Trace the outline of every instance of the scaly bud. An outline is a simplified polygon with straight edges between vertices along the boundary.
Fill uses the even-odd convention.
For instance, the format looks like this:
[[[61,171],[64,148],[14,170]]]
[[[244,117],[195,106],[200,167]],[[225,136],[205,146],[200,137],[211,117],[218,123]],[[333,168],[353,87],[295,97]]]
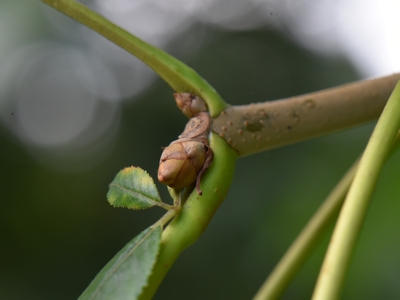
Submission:
[[[161,156],[158,174],[158,181],[176,189],[182,189],[195,182],[206,160],[206,156],[209,148],[204,143],[189,139],[181,139],[171,143],[168,147],[165,148]]]
[[[209,147],[208,136],[210,131],[212,120],[207,111],[207,107],[204,101],[200,98],[191,94],[185,93],[174,94],[177,104],[184,114],[190,118],[183,133],[179,137],[179,139],[173,142],[165,148],[161,156],[158,172],[158,180],[163,183],[173,188],[180,190],[188,186],[196,181],[196,189],[199,195],[201,195],[200,182],[202,176],[207,169],[211,165],[213,158],[213,150]]]
[[[180,135],[179,134],[179,138],[200,139],[204,139],[207,144],[208,144],[208,136],[210,132],[211,122],[212,122],[211,118],[209,114],[205,112],[200,112],[194,117],[189,120],[185,127],[185,128],[184,132]]]
[[[187,117],[191,118],[195,116],[200,112],[204,112],[209,110],[208,109],[206,103],[200,97],[192,95],[193,94],[187,93],[175,93],[174,95],[176,102],[178,106],[181,110]]]

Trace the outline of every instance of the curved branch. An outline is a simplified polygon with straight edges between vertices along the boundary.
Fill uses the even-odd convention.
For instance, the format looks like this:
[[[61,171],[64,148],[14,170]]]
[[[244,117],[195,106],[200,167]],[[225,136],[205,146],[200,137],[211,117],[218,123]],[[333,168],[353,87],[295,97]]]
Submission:
[[[201,97],[207,103],[211,116],[215,117],[219,114],[221,110],[228,106],[213,87],[196,72],[185,64],[162,50],[142,40],[108,20],[104,17],[74,0],[43,0],[41,1],[73,19],[90,28],[143,61],[161,77],[177,92],[186,92],[195,94]]]
[[[400,73],[385,77],[353,83],[321,91],[281,100],[240,106],[232,106],[223,111],[213,122],[213,130],[227,141],[238,152],[240,156],[244,156],[331,133],[376,120],[382,111],[391,93],[400,77]]]

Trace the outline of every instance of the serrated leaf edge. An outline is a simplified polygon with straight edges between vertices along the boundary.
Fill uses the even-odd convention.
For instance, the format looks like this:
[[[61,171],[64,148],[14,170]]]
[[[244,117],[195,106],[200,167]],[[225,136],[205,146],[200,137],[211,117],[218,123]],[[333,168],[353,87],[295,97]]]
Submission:
[[[142,201],[149,204],[152,204],[152,206],[157,205],[162,206],[161,203],[163,203],[161,200],[160,196],[158,195],[159,199],[154,199],[150,197],[149,196],[139,192],[137,190],[129,188],[127,188],[121,185],[113,183],[112,184],[111,182],[110,187],[113,186],[119,188],[128,194],[134,197],[140,198],[141,200]],[[158,193],[158,191],[156,187],[157,195]],[[111,202],[110,203],[114,206]],[[154,201],[154,205],[153,203]]]
[[[156,185],[152,176],[144,169],[138,166],[130,166],[132,167],[127,167],[121,170],[120,172],[122,172],[127,169],[135,169],[141,171],[145,174],[146,174],[148,178],[151,182],[158,197],[158,200],[153,200],[156,202],[162,202],[158,189]],[[147,198],[151,199],[153,198],[149,198],[151,197],[146,196]]]

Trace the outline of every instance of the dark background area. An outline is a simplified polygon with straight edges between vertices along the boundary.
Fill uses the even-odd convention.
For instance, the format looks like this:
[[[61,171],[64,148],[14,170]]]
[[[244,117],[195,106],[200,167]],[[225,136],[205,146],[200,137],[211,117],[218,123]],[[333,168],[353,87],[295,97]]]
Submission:
[[[113,208],[106,201],[108,185],[120,169],[133,164],[145,168],[155,179],[162,146],[166,146],[182,132],[186,119],[175,106],[170,87],[157,78],[153,83],[134,96],[120,96],[125,100],[111,103],[100,99],[97,114],[100,120],[111,110],[118,111],[110,126],[92,142],[82,146],[48,148],[32,144],[13,131],[13,123],[4,121],[18,117],[18,107],[12,104],[19,99],[3,85],[1,110],[4,117],[0,123],[0,227],[2,240],[0,244],[0,299],[76,299],[101,268],[134,236],[157,220],[164,213],[159,207],[140,212]],[[373,123],[352,130],[243,158],[238,161],[233,184],[227,198],[198,242],[182,253],[162,284],[155,299],[248,299],[252,297],[303,226],[363,149],[373,128]],[[173,37],[163,48],[195,69],[214,86],[229,104],[242,104],[278,99],[322,89],[357,80],[361,78],[344,56],[323,57],[300,47],[284,32],[266,27],[237,31],[209,25],[197,20]],[[400,294],[399,278],[400,254],[400,190],[398,184],[400,156],[396,153],[387,163],[370,207],[362,235],[346,282],[343,299],[396,299]],[[76,31],[77,39],[72,41],[56,31],[45,16],[47,9],[35,4],[37,16],[31,20],[37,25],[34,31],[25,20],[20,27],[8,29],[31,32],[23,38],[28,43],[46,39],[68,46],[69,42],[84,48],[92,42]],[[328,235],[286,293],[283,299],[309,299],[315,282],[329,238]],[[157,183],[164,201],[169,198],[165,187]],[[202,39],[193,52],[187,41]],[[123,69],[123,65],[108,64],[109,68]],[[9,8],[13,5],[2,1],[0,7]],[[87,164],[86,168],[71,167]]]

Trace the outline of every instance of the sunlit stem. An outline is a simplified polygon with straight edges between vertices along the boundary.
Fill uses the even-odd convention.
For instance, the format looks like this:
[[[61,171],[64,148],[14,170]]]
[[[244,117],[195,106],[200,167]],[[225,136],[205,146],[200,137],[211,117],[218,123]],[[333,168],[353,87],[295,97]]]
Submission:
[[[317,245],[329,226],[337,216],[357,169],[358,162],[357,160],[335,187],[327,198],[293,243],[254,297],[255,300],[272,299],[279,299]]]
[[[313,300],[320,300],[339,299],[343,284],[356,243],[361,231],[367,208],[381,170],[390,153],[394,143],[396,134],[400,126],[400,83],[398,83],[391,96],[378,122],[364,153],[362,157],[357,171],[343,206],[326,255],[321,270],[313,296]]]
[[[355,174],[358,163],[357,161],[347,172],[324,202],[293,243],[256,294],[254,299],[258,300],[265,299],[279,299],[311,254],[313,249],[315,249],[317,245],[327,228],[329,223],[333,221],[341,206]],[[400,133],[397,133],[395,143],[391,153],[397,151],[400,146]]]

